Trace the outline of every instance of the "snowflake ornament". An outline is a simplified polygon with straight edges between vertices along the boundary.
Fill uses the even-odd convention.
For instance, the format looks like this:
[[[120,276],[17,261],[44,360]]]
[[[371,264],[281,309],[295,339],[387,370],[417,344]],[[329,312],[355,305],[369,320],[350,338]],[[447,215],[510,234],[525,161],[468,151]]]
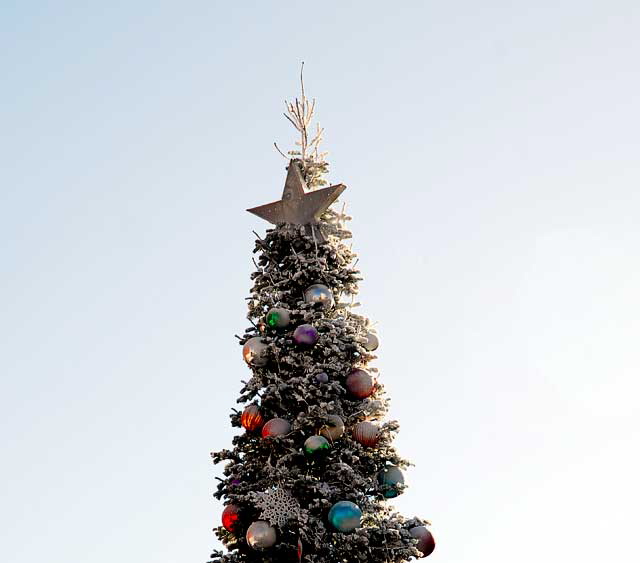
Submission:
[[[297,518],[300,514],[300,506],[296,499],[288,492],[280,488],[273,488],[263,492],[254,492],[250,493],[257,508],[262,509],[259,518],[262,520],[267,520],[271,525],[275,525],[282,528],[290,518]]]

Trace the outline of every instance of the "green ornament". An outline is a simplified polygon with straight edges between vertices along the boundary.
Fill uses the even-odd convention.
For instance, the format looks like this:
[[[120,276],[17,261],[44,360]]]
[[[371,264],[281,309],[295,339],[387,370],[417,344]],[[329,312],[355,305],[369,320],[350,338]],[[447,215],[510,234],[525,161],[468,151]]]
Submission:
[[[268,311],[266,318],[266,322],[269,327],[274,328],[283,328],[287,326],[290,322],[290,314],[288,310],[284,308],[273,308]]]
[[[304,443],[304,449],[306,454],[313,456],[320,454],[325,453],[330,449],[330,443],[324,436],[315,435],[308,438]]]

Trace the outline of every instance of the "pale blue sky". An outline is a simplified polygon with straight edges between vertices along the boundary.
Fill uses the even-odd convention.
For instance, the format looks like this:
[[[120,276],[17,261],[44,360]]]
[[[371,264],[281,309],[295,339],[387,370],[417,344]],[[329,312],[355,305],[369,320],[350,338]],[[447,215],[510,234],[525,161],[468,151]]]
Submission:
[[[254,231],[267,226],[243,210],[275,199],[282,190],[285,163],[271,145],[289,146],[295,137],[281,114],[284,99],[296,95],[299,61],[305,60],[307,92],[316,98],[332,166],[330,180],[349,185],[345,194],[365,281],[360,296],[365,313],[380,324],[379,366],[401,429],[395,445],[417,464],[407,475],[408,491],[394,503],[405,515],[431,518],[439,546],[430,560],[442,563],[627,562],[637,553],[639,386],[640,273],[639,258],[640,6],[632,1],[368,2],[3,2],[0,11],[0,345],[2,441],[0,531],[3,559],[9,563],[203,562],[216,544],[211,528],[218,523],[222,505],[210,497],[215,485],[209,451],[228,446],[233,434],[227,416],[248,373],[233,335],[244,329]]]

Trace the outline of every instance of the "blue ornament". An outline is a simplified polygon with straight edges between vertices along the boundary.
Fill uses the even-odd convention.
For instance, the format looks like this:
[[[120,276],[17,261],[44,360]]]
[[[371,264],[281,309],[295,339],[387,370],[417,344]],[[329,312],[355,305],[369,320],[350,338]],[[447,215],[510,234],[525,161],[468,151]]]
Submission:
[[[328,374],[324,372],[319,372],[321,373],[316,374],[315,378],[318,383],[327,383],[329,380]]]
[[[393,498],[399,495],[399,491],[397,485],[404,484],[404,477],[400,469],[396,466],[385,466],[378,474],[378,481],[383,491],[384,498]]]
[[[362,515],[360,508],[355,503],[348,501],[339,501],[331,507],[328,517],[330,524],[337,530],[341,532],[350,532],[359,527]]]
[[[304,295],[304,298],[307,303],[320,305],[321,309],[327,310],[333,307],[335,303],[333,295],[330,289],[326,285],[320,284],[314,284],[307,288]]]

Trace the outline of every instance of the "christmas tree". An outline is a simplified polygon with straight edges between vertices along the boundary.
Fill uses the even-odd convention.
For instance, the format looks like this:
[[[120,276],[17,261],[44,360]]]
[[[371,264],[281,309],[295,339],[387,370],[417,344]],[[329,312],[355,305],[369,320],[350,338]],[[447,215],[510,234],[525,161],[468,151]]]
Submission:
[[[248,210],[275,225],[256,240],[253,281],[247,313],[252,326],[240,338],[244,359],[253,373],[242,387],[238,401],[244,408],[231,413],[231,424],[244,430],[233,438],[233,448],[212,453],[214,463],[227,462],[214,497],[225,500],[221,526],[214,530],[229,552],[214,551],[210,559],[218,563],[285,562],[398,562],[429,555],[436,545],[424,519],[404,519],[387,503],[405,489],[402,469],[411,464],[397,454],[391,443],[399,427],[397,421],[385,421],[389,403],[374,363],[378,340],[369,320],[353,311],[361,273],[356,268],[357,256],[345,242],[352,234],[344,227],[350,217],[329,208],[345,189],[343,184],[325,187],[326,153],[319,153],[322,128],[311,137],[307,134],[316,104],[306,99],[303,86],[301,99],[287,105],[286,115],[300,133],[297,150],[291,151],[282,200]]]

